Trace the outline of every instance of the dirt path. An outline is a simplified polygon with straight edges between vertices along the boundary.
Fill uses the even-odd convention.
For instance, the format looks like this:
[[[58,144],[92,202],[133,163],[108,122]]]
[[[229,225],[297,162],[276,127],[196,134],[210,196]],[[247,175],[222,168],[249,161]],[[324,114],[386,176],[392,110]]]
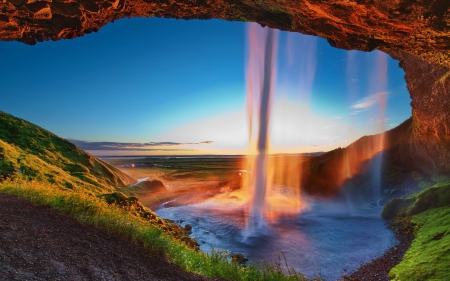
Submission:
[[[195,274],[185,272],[176,266],[124,238],[113,236],[102,230],[89,226],[81,224],[75,220],[48,208],[34,205],[28,201],[11,195],[0,194],[0,280],[178,280],[211,280]]]

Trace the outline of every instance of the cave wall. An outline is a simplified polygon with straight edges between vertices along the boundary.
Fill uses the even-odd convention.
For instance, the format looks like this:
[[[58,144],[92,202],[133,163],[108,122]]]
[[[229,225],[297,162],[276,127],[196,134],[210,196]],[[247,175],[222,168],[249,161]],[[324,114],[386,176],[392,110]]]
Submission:
[[[412,138],[410,143],[412,155],[417,157],[417,160],[424,161],[429,164],[429,167],[439,173],[450,173],[450,68],[448,67],[431,63],[411,55],[403,53],[393,53],[392,56],[400,61],[400,65],[404,70],[407,87],[411,97],[412,117]]]
[[[405,78],[412,98],[413,136],[410,145],[416,156],[427,161],[436,170],[450,170],[450,92],[450,1],[446,0],[287,0],[93,0],[0,0],[0,40],[15,40],[28,44],[35,44],[42,41],[74,38],[89,33],[98,31],[105,24],[124,17],[164,17],[182,19],[208,19],[215,18],[236,21],[253,21],[265,26],[323,37],[334,47],[367,51],[376,49],[384,51],[399,60],[406,74]]]

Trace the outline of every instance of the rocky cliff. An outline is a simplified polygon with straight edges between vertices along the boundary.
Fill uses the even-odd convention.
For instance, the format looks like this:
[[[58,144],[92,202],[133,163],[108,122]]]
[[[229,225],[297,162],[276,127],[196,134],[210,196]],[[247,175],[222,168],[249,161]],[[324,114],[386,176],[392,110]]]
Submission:
[[[347,147],[333,150],[326,153],[303,162],[293,172],[298,172],[303,175],[302,180],[302,188],[307,192],[314,195],[329,197],[337,196],[343,187],[351,188],[353,185],[358,190],[369,193],[374,189],[380,191],[375,194],[365,194],[367,198],[373,196],[378,198],[382,190],[392,188],[401,189],[407,181],[408,175],[411,171],[417,170],[421,170],[423,163],[416,165],[413,160],[414,158],[409,147],[412,137],[412,117],[397,127],[382,134],[367,136],[362,137]],[[378,177],[381,187],[375,187],[373,175]],[[377,159],[384,162],[376,168]],[[378,169],[378,172],[372,173]],[[382,155],[379,151],[383,151]],[[354,189],[351,193],[355,193]]]
[[[413,121],[412,128],[411,152],[420,159],[428,163],[430,167],[438,172],[450,171],[450,68],[443,66],[427,62],[421,59],[405,53],[393,54],[393,57],[400,60],[400,65],[405,71],[405,79],[407,83],[407,87],[411,97],[412,117]]]

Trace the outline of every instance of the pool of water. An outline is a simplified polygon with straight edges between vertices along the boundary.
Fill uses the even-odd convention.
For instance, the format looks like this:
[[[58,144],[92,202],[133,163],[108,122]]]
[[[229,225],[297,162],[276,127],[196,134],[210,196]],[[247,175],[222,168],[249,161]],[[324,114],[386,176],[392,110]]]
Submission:
[[[294,217],[280,219],[270,222],[256,229],[249,229],[246,225],[247,217],[244,208],[230,204],[226,205],[211,202],[207,202],[184,206],[158,209],[156,213],[161,217],[178,221],[182,220],[181,225],[190,224],[193,228],[192,236],[201,244],[201,250],[209,252],[213,249],[229,250],[236,253],[242,253],[253,262],[262,260],[273,263],[278,261],[277,254],[283,254],[289,266],[309,277],[314,277],[317,273],[327,280],[335,280],[341,277],[344,272],[350,273],[358,268],[361,263],[366,263],[380,256],[390,247],[396,243],[394,235],[387,227],[384,220],[380,216],[383,207],[375,207],[368,204],[357,207],[338,202],[316,200],[311,202],[309,209]]]

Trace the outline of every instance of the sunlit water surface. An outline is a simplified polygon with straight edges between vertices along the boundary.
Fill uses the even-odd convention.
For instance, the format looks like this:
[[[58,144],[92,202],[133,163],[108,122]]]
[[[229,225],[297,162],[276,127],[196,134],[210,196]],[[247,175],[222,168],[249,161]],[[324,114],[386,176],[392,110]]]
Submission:
[[[273,222],[268,222],[267,225],[256,231],[249,231],[245,225],[246,218],[242,208],[231,205],[226,206],[208,202],[185,206],[167,208],[163,207],[156,211],[159,216],[177,221],[184,220],[180,225],[190,224],[193,228],[192,236],[201,244],[201,250],[208,252],[214,249],[229,250],[233,252],[242,253],[252,261],[259,261],[263,260],[272,263],[277,261],[277,253],[283,253],[289,266],[309,277],[313,277],[318,273],[327,280],[334,280],[341,277],[345,271],[349,273],[357,269],[360,264],[369,262],[373,259],[380,256],[396,242],[393,234],[387,227],[384,220],[380,218],[382,207],[365,206],[351,207],[347,204],[332,202],[315,201],[310,203],[310,209],[293,218],[286,218]]]

